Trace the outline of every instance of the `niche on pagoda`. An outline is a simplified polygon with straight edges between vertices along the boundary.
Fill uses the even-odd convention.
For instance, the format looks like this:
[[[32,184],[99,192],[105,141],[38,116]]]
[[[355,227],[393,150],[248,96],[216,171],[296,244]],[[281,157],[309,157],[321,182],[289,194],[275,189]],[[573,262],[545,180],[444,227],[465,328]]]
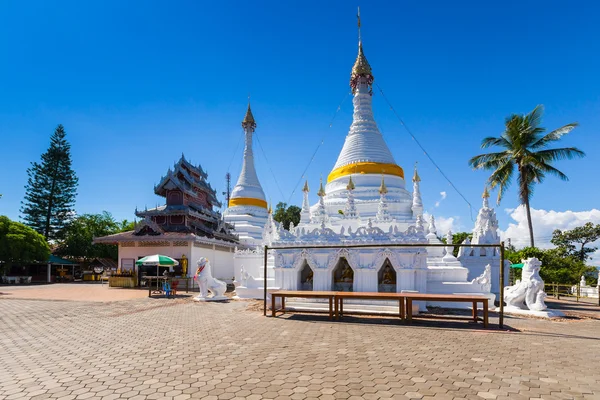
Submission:
[[[344,291],[348,292],[353,291],[354,273],[347,260],[342,256],[338,261],[335,267],[332,272],[333,276],[333,291]]]
[[[309,265],[307,261],[304,261],[303,265],[300,271],[299,290],[312,291],[313,289],[313,280],[314,276],[313,271]]]
[[[378,272],[378,292],[392,293],[396,292],[397,284],[396,286],[397,279],[396,272],[388,258],[387,257]]]

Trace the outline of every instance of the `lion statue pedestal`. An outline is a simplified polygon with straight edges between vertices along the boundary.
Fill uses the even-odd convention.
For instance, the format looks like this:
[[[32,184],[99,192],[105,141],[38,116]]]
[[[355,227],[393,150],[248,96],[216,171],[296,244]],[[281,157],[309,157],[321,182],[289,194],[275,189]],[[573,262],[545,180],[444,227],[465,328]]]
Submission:
[[[200,291],[200,294],[193,299],[196,301],[226,301],[230,299],[224,295],[226,291],[226,283],[217,279],[212,276],[212,268],[208,259],[203,257],[198,260],[197,264],[196,279],[198,283]],[[209,291],[213,295],[209,297]]]
[[[564,314],[555,310],[548,310],[544,301],[547,295],[544,291],[544,283],[539,274],[541,263],[537,258],[533,257],[523,261],[522,279],[517,281],[515,285],[505,287],[504,292],[504,300],[506,304],[504,311],[510,314],[529,315],[549,318],[563,316]]]

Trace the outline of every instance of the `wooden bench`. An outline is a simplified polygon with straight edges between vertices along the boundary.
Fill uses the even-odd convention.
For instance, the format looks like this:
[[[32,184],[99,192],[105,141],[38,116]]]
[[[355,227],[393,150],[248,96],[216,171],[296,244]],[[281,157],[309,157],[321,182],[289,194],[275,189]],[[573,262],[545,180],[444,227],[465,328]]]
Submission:
[[[304,298],[327,298],[329,301],[329,319],[333,319],[334,314],[333,305],[336,292],[330,291],[294,291],[284,290],[284,291],[271,292],[271,299],[272,317],[275,317],[277,311],[282,311],[282,313],[285,313],[285,298],[289,297]],[[279,309],[276,308],[276,299],[281,297],[281,308]]]
[[[479,295],[467,295],[445,294],[410,293],[402,293],[406,299],[406,306],[407,312],[406,319],[408,323],[412,323],[412,301],[425,301],[448,302],[465,302],[472,303],[473,308],[472,315],[472,319],[475,323],[480,320],[483,321],[484,327],[488,327],[488,303],[489,299],[487,297]],[[483,317],[482,319],[478,317],[478,311],[477,304],[482,302],[483,310]]]
[[[399,316],[403,321],[405,318],[405,301],[406,293],[395,293],[373,292],[336,292],[335,297],[336,305],[335,303],[336,318],[339,319],[343,314],[343,304],[344,299],[378,300],[397,300],[399,304]]]

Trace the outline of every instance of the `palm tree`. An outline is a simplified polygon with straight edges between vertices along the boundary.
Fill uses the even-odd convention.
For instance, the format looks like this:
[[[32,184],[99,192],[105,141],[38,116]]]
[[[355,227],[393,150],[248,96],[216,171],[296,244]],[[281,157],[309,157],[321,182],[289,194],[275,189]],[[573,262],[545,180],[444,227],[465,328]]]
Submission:
[[[505,192],[511,183],[516,166],[518,171],[519,201],[525,206],[527,215],[531,247],[534,247],[534,239],[530,208],[530,202],[535,183],[542,183],[547,174],[554,175],[564,181],[568,181],[568,177],[550,164],[556,161],[586,156],[584,152],[575,147],[557,148],[547,148],[553,143],[576,127],[578,123],[571,123],[544,135],[545,129],[540,126],[543,113],[543,105],[539,105],[527,115],[515,114],[508,117],[505,122],[505,130],[500,137],[487,137],[482,141],[481,148],[487,148],[498,145],[503,151],[478,155],[469,160],[469,165],[476,169],[493,170],[488,182],[491,188],[498,188],[498,194],[497,203],[499,204]]]

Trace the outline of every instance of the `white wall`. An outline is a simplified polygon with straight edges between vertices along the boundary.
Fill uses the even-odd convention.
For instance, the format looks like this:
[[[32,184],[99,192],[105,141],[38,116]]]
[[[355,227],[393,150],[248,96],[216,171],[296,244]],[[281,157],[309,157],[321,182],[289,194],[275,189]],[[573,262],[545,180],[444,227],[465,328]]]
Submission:
[[[122,267],[121,263],[123,258],[131,258],[137,261],[139,257],[144,257],[150,255],[159,254],[168,256],[177,259],[181,258],[184,253],[188,259],[188,274],[190,270],[191,243],[186,246],[178,246],[142,247],[137,246],[135,247],[123,247],[119,244],[119,251],[118,268]]]
[[[223,250],[214,248],[214,246],[210,248],[198,247],[192,247],[192,256],[190,259],[189,268],[191,276],[195,273],[197,260],[205,256],[209,261],[212,267],[212,276],[218,279],[230,283],[233,281],[234,274],[233,249]]]

